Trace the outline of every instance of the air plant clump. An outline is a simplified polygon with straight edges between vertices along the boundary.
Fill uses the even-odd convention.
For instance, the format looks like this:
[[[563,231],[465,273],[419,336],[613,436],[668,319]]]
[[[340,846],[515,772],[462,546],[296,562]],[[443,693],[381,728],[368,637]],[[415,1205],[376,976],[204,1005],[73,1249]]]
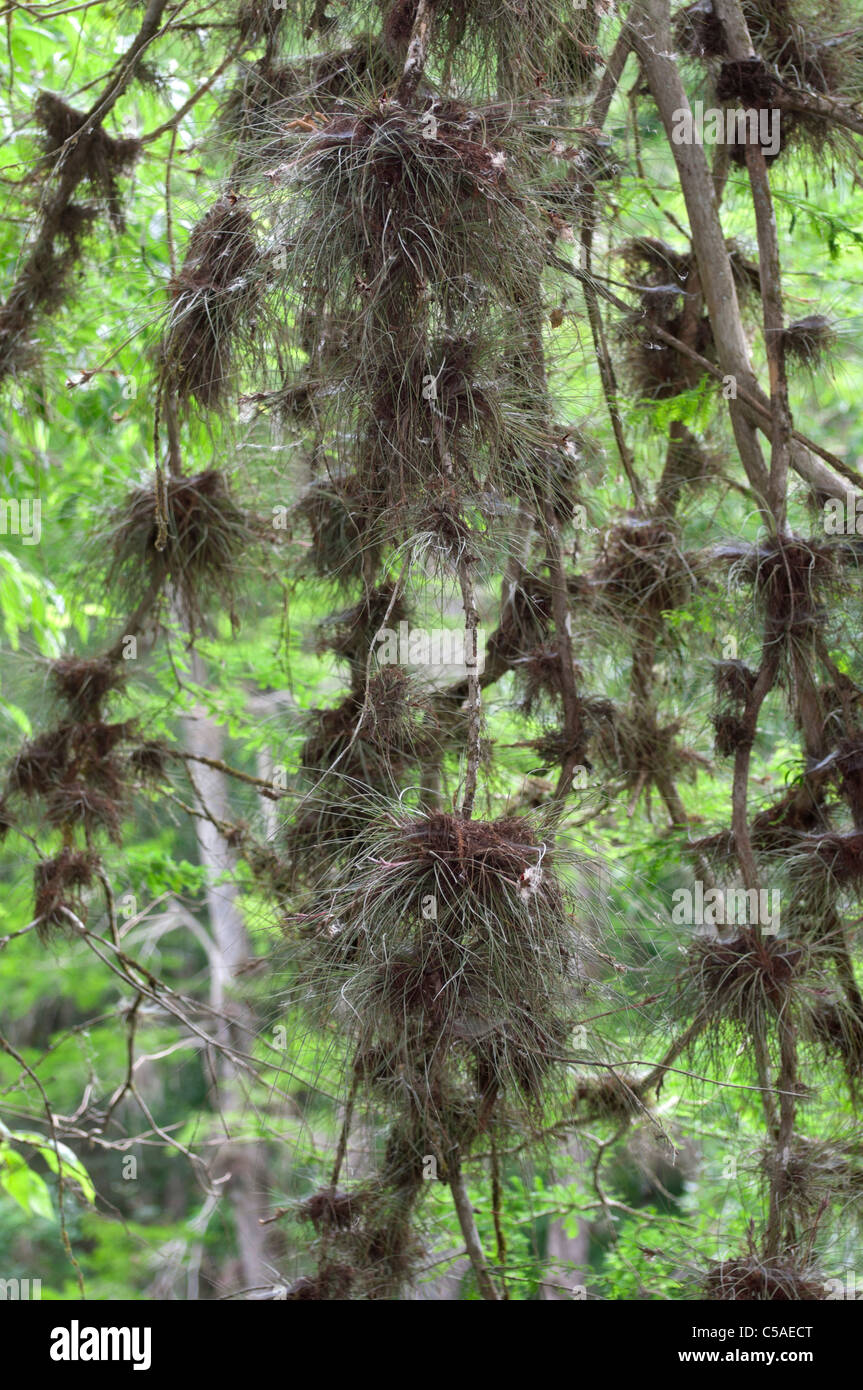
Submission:
[[[133,748],[129,754],[129,764],[132,771],[146,781],[159,781],[165,778],[167,771],[167,761],[168,751],[165,745],[157,740],[148,740]]]
[[[716,82],[716,94],[719,100],[739,104],[747,108],[768,108],[775,98],[777,91],[776,81],[761,58],[753,57],[740,60],[728,60],[722,63]]]
[[[56,208],[52,204],[46,209],[42,232],[0,310],[0,367],[7,371],[10,367],[23,368],[32,365],[36,355],[36,342],[33,332],[33,322],[37,312],[53,313],[61,306],[73,270],[83,254],[85,238],[91,234],[98,219],[98,208],[70,202]]]
[[[376,636],[384,624],[390,629],[398,630],[399,623],[408,618],[408,609],[392,582],[384,582],[365,594],[357,604],[331,616],[321,628],[318,645],[322,649],[329,649],[349,662],[351,673],[351,684],[354,689],[364,684],[370,653],[374,648]]]
[[[742,661],[734,659],[716,662],[714,668],[714,683],[719,703],[711,718],[715,736],[715,748],[718,755],[725,757],[733,756],[738,749],[752,746],[753,736],[742,716],[741,708],[749,698],[754,687],[756,676]]]
[[[54,663],[53,671],[80,721],[66,722],[26,743],[13,760],[7,775],[6,796],[43,801],[46,823],[61,828],[67,837],[82,827],[89,843],[96,830],[106,830],[110,837],[118,840],[120,818],[125,802],[125,768],[115,749],[134,735],[134,726],[126,721],[108,724],[98,718],[98,708],[112,684],[100,662],[71,659]]]
[[[647,285],[658,288],[664,285],[671,292],[682,289],[691,274],[694,262],[690,251],[678,251],[658,238],[645,236],[630,238],[617,248],[617,253],[623,260],[627,273]]]
[[[42,860],[34,867],[35,906],[34,915],[37,922],[37,932],[43,941],[48,939],[53,931],[70,931],[74,926],[67,913],[71,911],[81,922],[86,922],[87,911],[82,892],[91,885],[99,861],[93,853],[74,850],[66,847],[54,858]]]
[[[686,426],[678,425],[670,436],[665,465],[657,490],[657,510],[662,510],[673,516],[684,489],[694,489],[704,484],[715,470],[715,462],[696,437]]]
[[[585,1118],[591,1118],[620,1121],[629,1119],[645,1109],[638,1080],[607,1069],[597,1076],[584,1077],[577,1082],[572,1097],[573,1109]]]
[[[278,148],[281,127],[287,112],[300,118],[311,109],[317,112],[334,110],[341,101],[359,101],[370,93],[379,94],[391,87],[401,72],[381,38],[373,34],[359,36],[348,46],[319,53],[292,62],[266,56],[244,68],[240,79],[227,95],[220,116],[221,128],[241,146],[244,142],[255,141],[257,158],[264,158]]]
[[[479,1117],[488,1118],[498,1092],[533,1106],[542,1096],[545,1078],[562,1048],[568,1024],[568,1001],[578,982],[580,942],[562,889],[550,865],[546,845],[530,822],[515,817],[494,822],[465,821],[444,813],[414,818],[393,814],[386,823],[372,825],[354,845],[340,884],[333,892],[330,919],[310,937],[305,977],[313,1005],[330,1017],[334,1009],[365,1051],[372,1046],[396,1060],[412,1078],[422,1124],[472,1128]]]
[[[317,787],[313,808],[308,814],[320,822],[321,816],[333,829],[340,825],[347,829],[358,822],[365,825],[371,809],[359,810],[361,798],[349,794],[350,784],[384,793],[392,790],[407,764],[414,761],[428,745],[432,732],[423,725],[423,717],[432,720],[427,699],[420,694],[408,673],[398,666],[384,666],[370,678],[368,691],[359,690],[331,709],[313,713],[311,732],[302,747],[299,762],[304,772],[316,774]],[[337,775],[320,785],[320,775],[331,771]]]
[[[819,1044],[828,1057],[839,1057],[852,1086],[863,1074],[863,1010],[850,1006],[845,999],[820,1002],[811,1012],[809,1019],[809,1030],[814,1041]]]
[[[345,322],[364,317],[367,332],[378,330],[380,347],[401,315],[408,325],[418,312],[418,294],[429,290],[457,304],[491,289],[503,303],[519,304],[532,274],[537,278],[542,264],[542,237],[518,194],[511,189],[507,149],[491,142],[505,130],[506,114],[490,124],[480,113],[449,102],[434,109],[434,138],[423,133],[433,128],[420,117],[380,107],[347,109],[301,140],[291,163],[272,172],[275,179],[285,177],[299,202],[300,219],[293,238],[296,259],[290,279],[311,289],[322,282],[323,256],[327,258],[323,284],[336,317]]]
[[[745,245],[735,238],[726,238],[725,243],[738,296],[743,301],[752,296],[760,297],[761,291],[760,270],[758,260],[750,255]]]
[[[594,574],[597,590],[602,602],[623,620],[650,624],[663,613],[684,606],[691,594],[693,575],[680,548],[675,532],[665,521],[630,515],[608,529]]]
[[[650,400],[668,399],[696,386],[703,376],[703,368],[657,337],[654,330],[658,327],[678,338],[685,337],[703,357],[712,358],[713,343],[709,317],[700,309],[694,326],[689,323],[692,312],[686,299],[695,270],[694,254],[690,251],[680,252],[655,237],[636,237],[617,248],[628,273],[636,282],[631,288],[638,294],[638,307],[627,316],[621,326],[621,333],[627,345],[627,361],[636,390]]]
[[[717,710],[711,718],[714,730],[714,746],[718,755],[724,757],[733,756],[740,748],[752,745],[752,737],[742,719],[731,710]]]
[[[242,0],[236,9],[235,23],[239,37],[248,45],[264,40],[269,48],[275,38],[286,15],[285,8],[272,5],[269,0]]]
[[[767,5],[745,4],[750,30],[757,49],[775,70],[782,82],[791,87],[852,102],[859,101],[863,85],[863,47],[858,29],[854,26],[839,33],[833,32],[836,14],[818,4],[808,7],[785,0],[785,3]],[[826,118],[815,112],[796,110],[783,115],[783,134],[797,143],[810,144],[817,153],[826,147],[835,152],[852,148],[843,131]]]
[[[507,601],[503,609],[499,625],[490,636],[487,648],[487,665],[495,668],[508,666],[517,658],[525,657],[544,643],[552,618],[552,596],[548,581],[538,575],[523,572],[510,587]]]
[[[121,665],[107,657],[89,658],[59,658],[51,664],[49,671],[49,682],[56,695],[66,704],[73,718],[80,720],[98,719],[105,699],[110,695],[121,691],[125,683],[125,673]]]
[[[250,319],[258,302],[262,279],[262,262],[255,238],[253,220],[247,204],[233,193],[221,197],[192,231],[183,262],[171,286],[171,308],[169,322],[160,347],[159,368],[161,381],[183,401],[193,400],[206,410],[221,404],[230,386],[237,344],[243,333],[251,331]]]
[[[694,991],[697,1008],[716,1023],[724,1022],[755,1031],[766,1017],[775,1017],[786,1008],[806,966],[806,955],[801,947],[784,939],[770,937],[757,940],[751,932],[746,931],[732,940],[696,939],[689,948],[680,986]]]
[[[350,1271],[350,1280],[317,1279],[315,1293],[307,1296],[323,1300],[350,1297],[355,1300],[396,1299],[415,1273],[425,1252],[422,1243],[414,1231],[412,1220],[424,1187],[422,1159],[406,1141],[404,1127],[397,1122],[390,1131],[379,1177],[349,1194],[341,1194],[345,1202],[338,1215],[350,1214],[350,1218],[339,1223],[316,1222],[324,1270],[329,1269],[332,1251],[338,1255],[337,1268]]]
[[[558,711],[564,690],[562,661],[558,647],[553,644],[543,644],[537,646],[524,657],[517,658],[514,664],[515,680],[521,691],[520,709],[527,718],[541,712],[550,706],[553,713]]]
[[[750,566],[756,593],[765,610],[767,636],[774,641],[785,641],[812,633],[824,622],[826,614],[822,602],[826,587],[836,576],[836,559],[830,548],[822,543],[796,538],[789,540],[777,540],[757,551]]]
[[[833,770],[840,787],[842,794],[850,808],[854,819],[855,826],[859,828],[863,822],[863,739],[859,735],[840,740],[833,754]]]
[[[639,788],[683,775],[691,776],[698,766],[704,766],[706,760],[699,754],[677,742],[683,721],[674,720],[665,725],[658,725],[646,710],[631,714],[609,701],[601,699],[588,699],[581,702],[582,719],[598,761],[610,771],[623,777],[627,787]]]
[[[677,48],[690,56],[702,58],[724,57],[727,51],[722,25],[711,0],[697,0],[678,12],[674,21],[674,37]]]
[[[109,217],[116,230],[122,230],[124,223],[121,199],[117,181],[120,176],[131,171],[142,149],[141,141],[135,138],[110,136],[98,121],[93,121],[86,112],[78,112],[53,93],[43,90],[38,95],[34,109],[34,117],[43,132],[43,168],[47,173],[60,161],[64,175],[79,181],[86,178],[105,203]]]
[[[787,1149],[776,1149],[769,1145],[760,1154],[760,1167],[771,1183],[781,1183],[789,1205],[804,1218],[818,1212],[827,1197],[843,1198],[851,1204],[859,1194],[862,1176],[853,1145],[810,1139],[798,1134]]]
[[[503,355],[504,347],[518,332],[516,325],[497,342],[480,342],[473,334],[428,335],[421,331],[395,355],[385,352],[376,358],[373,372],[361,361],[356,385],[361,415],[367,417],[360,467],[367,491],[378,494],[378,505],[389,507],[414,497],[426,497],[430,485],[468,488],[475,492],[495,488],[526,492],[546,437],[545,422],[536,407],[528,402],[525,384]]]
[[[586,460],[599,457],[596,443],[574,428],[570,427],[560,433],[550,446],[536,450],[535,458],[531,459],[525,484],[541,507],[550,506],[556,521],[563,526],[573,521],[577,507],[582,507],[585,517],[588,513],[583,501],[583,476]]]
[[[236,620],[234,612],[241,562],[250,545],[259,539],[243,511],[234,503],[225,474],[213,468],[195,475],[168,478],[165,491],[167,533],[161,550],[156,547],[160,535],[155,488],[145,486],[133,490],[113,512],[107,540],[111,555],[107,582],[123,592],[131,602],[154,604],[169,580],[192,626],[201,622],[203,609],[215,602],[228,609],[234,625]]]
[[[742,705],[749,698],[755,685],[756,675],[743,661],[736,659],[727,659],[714,663],[714,685],[718,697],[725,697],[733,703]]]
[[[342,479],[321,479],[312,483],[296,507],[296,513],[308,526],[311,546],[303,565],[319,576],[329,578],[345,586],[367,573],[377,571],[382,551],[385,511],[376,497],[366,491],[363,483],[354,474]]]
[[[348,1230],[357,1220],[362,1208],[362,1194],[343,1192],[328,1188],[316,1192],[302,1202],[298,1208],[298,1214],[302,1219],[309,1220],[318,1232],[333,1230]]]
[[[418,693],[408,672],[400,666],[385,665],[370,679],[366,704],[367,739],[382,750],[402,750],[408,748],[417,738],[419,712],[429,710],[429,702]]]
[[[63,774],[67,764],[71,726],[62,724],[59,728],[48,731],[25,743],[12,760],[7,776],[6,796],[18,794],[27,799],[44,796]]]
[[[420,501],[415,508],[405,512],[406,531],[411,534],[410,549],[412,561],[430,577],[451,576],[459,574],[462,564],[472,564],[479,558],[478,553],[487,534],[475,514],[471,515],[467,506],[459,505],[451,492],[444,491],[430,500]]]
[[[483,823],[444,813],[411,816],[401,807],[386,812],[357,837],[301,934],[298,989],[308,1012],[337,1028],[340,1046],[350,1050],[354,1080],[375,1106],[385,1105],[391,1121],[375,1180],[352,1195],[351,1213],[331,1222],[326,1199],[315,1206],[319,1221],[332,1225],[325,1238],[357,1272],[351,1297],[393,1297],[414,1271],[423,1249],[412,1230],[430,1155],[436,1159],[438,1178],[450,1182],[483,1132],[542,1113],[557,1063],[564,1062],[573,1009],[589,948],[573,923],[570,902],[554,871],[540,825],[519,817]]]
[[[576,763],[590,771],[592,766],[586,757],[586,744],[582,735],[574,739],[562,728],[548,730],[530,742],[530,746],[538,757],[537,765],[530,771],[544,775],[553,769],[564,766],[568,759],[575,759]]]
[[[811,368],[819,367],[835,347],[837,342],[836,328],[831,319],[822,314],[811,314],[789,323],[782,332],[782,346],[786,361],[792,361]]]
[[[276,901],[282,903],[289,898],[295,886],[295,879],[290,866],[276,848],[270,844],[262,845],[251,842],[245,847],[245,858],[255,882]]]
[[[382,764],[374,752],[361,737],[363,730],[363,693],[350,693],[340,704],[325,710],[315,710],[310,713],[310,732],[302,746],[299,757],[300,767],[309,772],[324,773],[337,766],[341,776],[364,775],[376,783],[392,766],[384,760]],[[354,737],[358,725],[361,733]],[[351,757],[346,767],[346,755]]]
[[[431,745],[431,736],[420,721],[423,715],[430,717],[425,699],[417,693],[409,677],[398,668],[384,667],[370,678],[368,693],[358,675],[357,685],[338,706],[310,713],[310,731],[299,752],[299,767],[311,787],[299,805],[298,812],[285,826],[285,843],[290,855],[290,870],[295,876],[311,872],[321,854],[330,854],[336,844],[343,847],[367,826],[376,813],[375,794],[385,796],[393,794],[403,773]]]
[[[815,1270],[790,1256],[762,1257],[753,1251],[742,1257],[716,1262],[706,1274],[703,1281],[703,1298],[719,1301],[821,1301],[827,1297],[827,1289]]]
[[[77,828],[83,829],[88,843],[97,830],[105,831],[115,843],[121,843],[120,824],[123,807],[123,786],[119,782],[107,792],[90,781],[63,781],[50,789],[45,798],[47,824],[63,829],[67,834]]]
[[[800,836],[823,827],[825,823],[821,797],[805,784],[791,787],[776,800],[766,806],[753,817],[751,830],[752,846],[760,851],[771,852],[797,848],[800,843]]]
[[[596,45],[600,10],[589,6],[574,11],[554,0],[437,0],[434,9],[438,52],[447,72],[469,78],[474,85],[493,73],[499,94],[537,89],[563,96],[579,94],[589,85],[600,60]],[[417,12],[417,0],[381,0],[384,13],[383,35],[390,49],[403,65]]]
[[[596,46],[600,20],[599,6],[586,6],[576,10],[565,30],[558,39],[552,55],[552,70],[554,74],[554,86],[572,93],[580,91],[590,86],[600,62],[599,51]]]
[[[856,890],[863,882],[863,831],[855,830],[847,832],[831,831],[801,839],[798,843],[803,873],[826,874],[837,886],[853,886]]]
[[[342,1301],[349,1296],[356,1272],[350,1266],[339,1262],[329,1262],[321,1265],[315,1277],[302,1276],[288,1287],[284,1295],[286,1301],[316,1301],[329,1300]]]

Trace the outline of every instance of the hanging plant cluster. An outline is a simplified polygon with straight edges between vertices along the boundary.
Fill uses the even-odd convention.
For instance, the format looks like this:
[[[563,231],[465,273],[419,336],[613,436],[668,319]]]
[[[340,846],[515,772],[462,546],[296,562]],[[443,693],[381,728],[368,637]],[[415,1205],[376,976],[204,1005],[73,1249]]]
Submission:
[[[725,1258],[700,1258],[690,1291],[721,1300],[809,1300],[825,1296],[821,1254],[861,1171],[849,1136],[806,1133],[815,1061],[855,1104],[863,1067],[863,1017],[853,917],[863,886],[863,692],[838,656],[848,598],[860,596],[858,547],[795,526],[788,479],[797,471],[818,500],[863,478],[795,427],[788,390],[822,370],[841,333],[832,313],[785,314],[768,164],[786,168],[806,145],[838,155],[857,135],[861,48],[856,34],[824,37],[829,10],[785,0],[699,0],[671,17],[660,0],[637,0],[610,53],[599,52],[606,8],[543,0],[367,0],[335,18],[319,2],[290,17],[261,0],[243,0],[226,22],[240,70],[220,99],[219,138],[230,145],[231,179],[198,220],[165,277],[166,318],[154,353],[154,472],[115,507],[100,538],[108,588],[124,618],[123,635],[105,654],[52,661],[48,681],[58,718],[12,759],[0,808],[0,833],[36,807],[59,846],[34,871],[39,935],[86,927],[89,894],[102,878],[101,845],[119,842],[133,789],[164,784],[176,750],[106,711],[125,695],[124,640],[177,629],[190,649],[226,613],[236,633],[246,580],[265,534],[224,463],[186,468],[184,434],[213,411],[230,421],[236,396],[305,470],[277,558],[331,612],[315,615],[314,650],[331,679],[320,705],[296,715],[290,787],[215,764],[291,808],[267,839],[203,813],[274,901],[286,944],[285,1012],[339,1083],[336,1155],[326,1183],[292,1204],[315,1255],[286,1292],[291,1301],[402,1298],[425,1260],[422,1225],[430,1178],[448,1186],[478,1294],[490,1302],[509,1295],[500,1180],[509,1152],[580,1125],[596,1152],[596,1201],[612,1227],[600,1170],[607,1149],[635,1126],[659,1128],[654,1101],[671,1073],[732,1054],[764,1134],[751,1157],[760,1181],[760,1215]],[[37,316],[52,312],[98,216],[122,227],[120,185],[142,148],[45,93],[34,111],[45,143],[34,177],[43,196],[36,242],[0,312],[0,375],[24,363]],[[603,128],[626,61],[634,59],[631,178],[644,178],[636,97],[650,96],[665,124],[685,94],[672,44],[686,55],[685,76],[722,106],[783,113],[781,148],[769,158],[758,141],[730,143],[709,168],[702,150],[672,148],[690,228],[669,212],[667,236],[618,234],[617,162]],[[699,922],[652,994],[641,920],[607,942],[609,887],[600,862],[572,848],[571,810],[584,820],[619,813],[621,853],[635,852],[658,814],[663,871],[674,849],[705,891],[747,909]],[[573,351],[575,317],[615,450],[597,458],[586,428],[559,419],[557,357]],[[502,807],[482,697],[495,685],[530,764],[521,791]],[[801,746],[787,785],[753,805],[754,768],[777,718],[786,718]],[[406,660],[401,637],[433,608],[460,637],[462,661]],[[679,788],[708,770],[727,781],[730,815],[700,829]],[[730,167],[755,210],[758,261],[719,223]],[[658,1062],[628,1061],[593,1022],[614,1015],[649,1034]],[[729,492],[760,529],[756,540],[727,539],[714,519]],[[495,1258],[483,1246],[465,1171],[488,1177]],[[362,1120],[370,1144],[364,1172],[349,1173],[350,1140]],[[771,385],[762,391],[749,351],[757,330]],[[501,597],[479,660],[493,581]],[[572,1041],[587,1019],[590,1046]]]

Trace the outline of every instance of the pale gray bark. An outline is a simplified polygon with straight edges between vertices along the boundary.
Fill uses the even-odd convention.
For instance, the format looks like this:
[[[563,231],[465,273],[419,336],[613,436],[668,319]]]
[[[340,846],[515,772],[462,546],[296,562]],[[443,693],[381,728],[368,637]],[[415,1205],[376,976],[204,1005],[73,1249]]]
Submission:
[[[252,952],[244,920],[236,904],[236,886],[219,880],[234,866],[234,856],[219,828],[207,819],[195,819],[200,862],[208,870],[207,905],[212,939],[210,1005],[223,1016],[215,1028],[219,1041],[247,1053],[255,1024],[250,1011],[231,997],[231,983],[239,968],[250,959]],[[262,1145],[252,1142],[236,1143],[227,1138],[212,1162],[212,1177],[227,1177],[224,1190],[233,1212],[237,1239],[240,1281],[243,1287],[253,1287],[268,1281],[265,1273],[267,1228],[259,1223],[268,1211],[265,1183],[266,1169]],[[193,763],[191,774],[202,808],[218,822],[232,819],[225,774],[213,768]],[[182,721],[186,751],[202,757],[222,759],[223,741],[220,727],[199,707]],[[215,1104],[218,1110],[236,1117],[243,1110],[244,1096],[236,1067],[221,1050],[213,1063],[215,1071]],[[192,655],[192,678],[199,684],[206,684],[206,673],[199,655]]]
[[[703,148],[697,144],[676,143],[673,138],[677,113],[690,109],[671,43],[668,0],[637,0],[629,14],[629,28],[653,97],[668,136],[688,214],[694,250],[721,369],[760,402],[770,404],[754,374],[740,312],[731,264],[719,215],[714,182]],[[768,508],[769,475],[757,437],[760,428],[770,437],[771,427],[748,410],[741,401],[730,399],[730,415],[741,460],[753,489]],[[813,486],[833,497],[854,496],[854,488],[797,441],[791,440],[791,464],[797,473]]]
[[[566,1233],[562,1222],[556,1221],[549,1226],[546,1256],[546,1277],[541,1287],[541,1298],[546,1301],[569,1301],[580,1296],[579,1290],[584,1289],[586,1284],[590,1239],[589,1227],[586,1221],[580,1222],[576,1233],[573,1237]],[[565,1148],[567,1159],[565,1177],[571,1180],[574,1168],[583,1167],[586,1162],[586,1153],[583,1146],[576,1137],[571,1137]],[[563,1161],[558,1161],[558,1168],[563,1167]]]

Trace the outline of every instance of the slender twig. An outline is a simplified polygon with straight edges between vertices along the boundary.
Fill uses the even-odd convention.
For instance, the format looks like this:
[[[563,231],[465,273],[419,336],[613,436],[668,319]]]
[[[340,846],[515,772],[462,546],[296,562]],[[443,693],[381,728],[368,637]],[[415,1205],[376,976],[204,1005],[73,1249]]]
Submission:
[[[454,1156],[448,1159],[448,1178],[454,1204],[467,1251],[482,1298],[487,1301],[500,1301],[500,1296],[494,1284],[482,1246],[476,1224],[473,1208],[469,1199],[463,1174],[458,1158]]]

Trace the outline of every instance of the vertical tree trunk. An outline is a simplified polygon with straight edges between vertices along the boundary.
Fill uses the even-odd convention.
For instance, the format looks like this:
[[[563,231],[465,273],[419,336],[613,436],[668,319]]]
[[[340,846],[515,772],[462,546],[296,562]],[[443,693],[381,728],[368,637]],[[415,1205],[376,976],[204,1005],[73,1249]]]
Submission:
[[[232,852],[219,828],[206,818],[195,821],[200,861],[208,872],[207,903],[213,944],[210,1005],[224,1016],[218,1023],[218,1040],[241,1051],[248,1051],[255,1021],[250,1009],[230,998],[230,986],[237,969],[250,958],[251,948],[244,921],[236,903],[236,888],[231,884],[217,882],[234,864]],[[237,1143],[227,1139],[213,1161],[214,1177],[229,1175],[224,1188],[234,1216],[242,1287],[253,1287],[269,1281],[265,1273],[267,1228],[259,1225],[266,1208],[266,1162],[260,1143]],[[224,756],[221,728],[199,707],[183,720],[185,745],[188,752],[215,760]],[[243,1111],[244,1097],[238,1073],[230,1058],[220,1051],[214,1063],[213,1104],[219,1115],[237,1116]],[[230,807],[224,774],[201,764],[193,764],[191,773],[203,808],[217,820],[230,820]],[[207,681],[202,659],[195,653],[192,659],[193,679],[200,685]]]

